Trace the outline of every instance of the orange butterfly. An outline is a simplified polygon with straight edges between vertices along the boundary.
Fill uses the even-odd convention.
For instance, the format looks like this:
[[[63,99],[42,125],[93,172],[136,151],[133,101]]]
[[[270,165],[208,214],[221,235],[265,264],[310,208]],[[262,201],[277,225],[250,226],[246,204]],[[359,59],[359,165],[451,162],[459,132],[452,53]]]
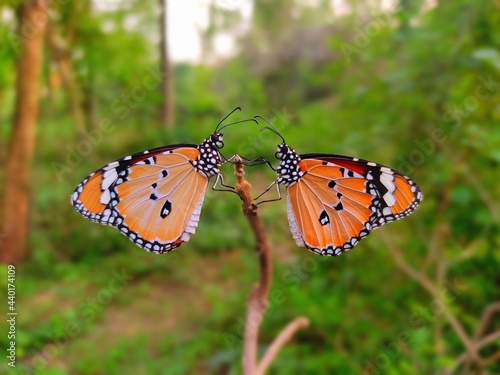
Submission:
[[[386,223],[400,219],[412,213],[424,197],[414,181],[391,168],[366,160],[339,155],[321,154],[308,154],[298,155],[285,141],[279,132],[268,122],[273,128],[265,127],[278,135],[282,140],[275,155],[279,162],[278,168],[274,169],[267,160],[261,159],[277,172],[278,178],[258,198],[264,194],[276,184],[279,198],[281,199],[279,185],[285,185],[287,192],[288,220],[292,235],[298,246],[307,248],[320,255],[335,256],[351,249],[372,230]]]
[[[225,186],[218,167],[231,159],[224,158],[219,151],[223,146],[223,134],[219,132],[225,127],[250,120],[237,121],[219,128],[222,122],[240,107],[238,107],[223,119],[212,134],[199,145],[189,144],[169,145],[134,154],[110,163],[85,178],[77,187],[71,197],[71,203],[80,214],[89,220],[115,227],[137,245],[151,252],[159,254],[173,250],[188,241],[197,228],[201,210],[209,180],[212,176],[216,176],[213,190],[220,178],[221,185]]]

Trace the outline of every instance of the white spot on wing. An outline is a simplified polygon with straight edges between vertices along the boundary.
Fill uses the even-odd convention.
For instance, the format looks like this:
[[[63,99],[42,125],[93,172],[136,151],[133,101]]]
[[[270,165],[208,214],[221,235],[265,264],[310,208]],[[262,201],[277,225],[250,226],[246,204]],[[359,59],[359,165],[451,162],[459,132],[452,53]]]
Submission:
[[[109,190],[105,190],[102,194],[99,201],[100,201],[100,203],[105,205],[109,203],[110,199],[111,199]]]
[[[118,160],[108,164],[104,169],[104,170],[108,171],[108,170],[116,168],[119,164]]]
[[[395,191],[396,187],[394,183],[393,182],[394,179],[392,175],[389,175],[384,173],[382,174],[381,175],[380,180],[384,186],[388,189],[388,192],[392,193]]]
[[[118,173],[117,175],[116,169],[112,168],[114,169],[106,170],[103,174],[103,179],[101,183],[101,189],[103,190],[108,189],[111,184],[118,178]]]
[[[383,212],[382,210],[383,215],[387,216],[392,214],[392,212],[389,207],[384,207]]]
[[[389,207],[393,206],[396,202],[396,200],[393,195],[392,193],[388,192],[384,194],[383,198],[385,202]]]

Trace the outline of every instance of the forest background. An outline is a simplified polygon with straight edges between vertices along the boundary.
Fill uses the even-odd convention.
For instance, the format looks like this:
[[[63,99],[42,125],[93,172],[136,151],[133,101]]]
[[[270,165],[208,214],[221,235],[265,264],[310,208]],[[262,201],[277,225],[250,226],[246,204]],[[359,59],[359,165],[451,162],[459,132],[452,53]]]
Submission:
[[[277,356],[269,374],[500,374],[500,221],[500,2],[496,0],[335,0],[239,0],[193,1],[192,12],[177,13],[174,1],[6,0],[0,1],[0,242],[2,267],[0,284],[7,290],[8,263],[16,266],[17,351],[16,370],[11,369],[2,353],[1,372],[47,374],[240,374],[245,301],[258,274],[253,241],[236,195],[209,191],[196,235],[176,252],[158,256],[142,251],[115,230],[83,220],[68,203],[71,192],[86,175],[114,159],[147,149],[173,143],[197,143],[213,131],[219,120],[237,106],[244,108],[233,120],[263,115],[275,124],[290,145],[300,153],[316,152],[346,154],[391,166],[414,178],[426,196],[420,208],[409,218],[379,229],[350,252],[335,258],[322,258],[296,246],[287,227],[285,201],[263,205],[260,210],[271,240],[274,266],[270,305],[261,328],[260,348],[263,352],[280,329],[296,316],[307,316],[311,326],[299,331]],[[273,160],[278,137],[250,123],[226,129],[224,155],[263,156]],[[192,43],[170,26],[174,19],[191,24],[202,15],[204,22],[198,22],[199,51],[195,59],[174,59],[171,45]],[[245,168],[256,195],[275,179],[268,167]],[[2,318],[0,342],[8,349],[7,324]],[[230,185],[235,181],[230,164],[222,169]]]

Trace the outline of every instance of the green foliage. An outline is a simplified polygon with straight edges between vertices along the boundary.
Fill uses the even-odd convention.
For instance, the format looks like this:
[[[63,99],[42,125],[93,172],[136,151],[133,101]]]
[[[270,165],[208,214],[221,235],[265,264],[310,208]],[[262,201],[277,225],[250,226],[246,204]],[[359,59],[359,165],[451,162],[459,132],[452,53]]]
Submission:
[[[318,152],[345,154],[376,161],[403,171],[420,184],[425,196],[422,206],[409,218],[376,231],[351,252],[336,258],[321,258],[295,246],[287,227],[285,201],[260,206],[273,245],[275,265],[271,302],[260,333],[262,353],[285,324],[298,315],[308,316],[312,326],[298,333],[277,357],[269,373],[407,374],[444,373],[464,351],[463,344],[442,312],[432,312],[436,301],[421,285],[399,269],[387,249],[393,246],[410,266],[435,280],[445,262],[447,282],[461,285],[447,306],[471,336],[486,305],[499,300],[500,230],[498,177],[500,161],[500,14],[497,2],[458,0],[423,9],[425,2],[402,2],[402,7],[390,10],[361,9],[352,1],[353,13],[334,18],[321,1],[317,8],[286,0],[278,3],[257,0],[248,31],[240,38],[240,54],[212,65],[179,63],[174,66],[176,128],[167,132],[157,126],[157,107],[161,100],[159,88],[148,89],[143,100],[128,99],[157,65],[156,43],[150,37],[156,15],[153,4],[127,0],[125,8],[106,12],[91,12],[87,2],[65,4],[55,22],[62,33],[71,27],[75,37],[70,49],[75,76],[84,93],[94,92],[99,121],[81,137],[76,136],[63,87],[43,96],[34,167],[29,262],[19,267],[18,301],[23,320],[17,339],[19,361],[27,366],[55,340],[59,349],[40,374],[182,374],[187,373],[240,374],[241,340],[246,298],[258,273],[253,243],[236,194],[208,191],[196,236],[170,255],[156,256],[142,251],[115,230],[84,221],[68,204],[71,191],[88,173],[124,155],[171,143],[198,143],[214,130],[219,120],[236,106],[244,107],[231,121],[263,115],[279,128],[288,143],[300,153]],[[258,132],[263,125],[249,122],[224,129],[224,155],[265,156],[275,165],[274,153],[280,138],[268,131]],[[5,104],[0,115],[0,146],[11,130],[15,53],[3,47],[0,51],[0,101]],[[108,288],[112,271],[124,269],[135,278],[108,303],[96,307],[91,319],[82,319],[83,303]],[[266,166],[245,169],[256,196],[276,178]],[[212,37],[237,27],[236,16],[225,10],[206,32]],[[68,322],[76,322],[82,332],[71,338],[66,332]],[[222,167],[227,184],[235,183],[231,164]],[[497,342],[480,351],[485,356],[500,349]],[[15,28],[13,23],[0,27],[2,39]],[[85,139],[93,145],[89,153],[79,151]],[[321,36],[322,45],[310,42],[311,35]],[[498,362],[487,368],[490,373],[500,372]],[[99,125],[104,119],[111,124],[107,130]],[[79,17],[71,22],[71,12],[77,9]],[[436,340],[437,327],[441,327],[440,341]],[[500,329],[496,320],[489,331]]]

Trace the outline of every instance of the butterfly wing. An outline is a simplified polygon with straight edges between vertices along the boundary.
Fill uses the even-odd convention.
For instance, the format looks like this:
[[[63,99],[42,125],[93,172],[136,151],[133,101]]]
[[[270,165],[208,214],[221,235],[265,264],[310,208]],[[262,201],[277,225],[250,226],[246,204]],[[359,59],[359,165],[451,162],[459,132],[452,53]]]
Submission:
[[[155,149],[132,155],[108,164],[89,176],[80,183],[71,197],[72,204],[80,214],[90,220],[115,227],[137,245],[151,252],[160,253],[173,250],[189,239],[196,229],[209,178],[195,170],[192,163],[200,154],[195,145],[174,145]]]
[[[422,195],[418,187],[412,180],[389,168],[369,161],[337,155],[313,154],[302,155],[298,166],[303,175],[295,184],[291,184],[287,189],[288,215],[292,234],[299,246],[304,246],[320,255],[337,255],[352,248],[373,229],[388,222],[399,219],[411,213],[421,201]]]

